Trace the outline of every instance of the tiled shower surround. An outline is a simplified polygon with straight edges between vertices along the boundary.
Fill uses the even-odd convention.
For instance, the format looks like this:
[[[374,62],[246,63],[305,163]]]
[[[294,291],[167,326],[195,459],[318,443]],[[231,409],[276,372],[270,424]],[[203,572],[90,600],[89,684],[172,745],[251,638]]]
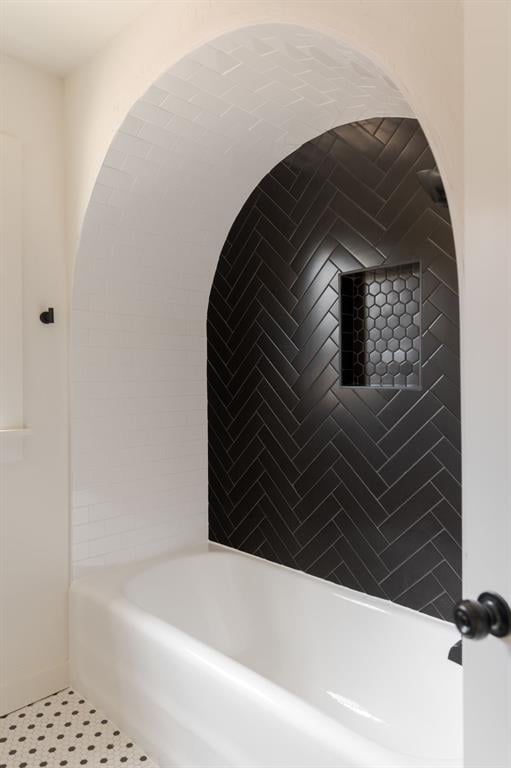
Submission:
[[[415,119],[372,119],[334,129],[300,147],[261,181],[237,217],[222,251],[210,299],[208,322],[209,494],[210,539],[449,620],[454,602],[460,597],[461,553],[461,495],[458,296],[454,246],[448,210],[433,204],[417,180],[416,171],[434,167],[434,158]],[[377,281],[380,307],[390,307],[380,323],[378,374],[353,377],[353,339],[356,316],[346,334],[340,333],[340,277],[357,272],[370,289]],[[341,386],[342,345],[352,360],[351,386]],[[387,377],[392,361],[406,365]],[[411,296],[391,296],[396,286]],[[392,346],[392,326],[402,328]],[[407,349],[414,349],[413,359],[406,361]],[[371,327],[361,339],[370,341]]]
[[[206,318],[210,288],[222,246],[243,201],[272,167],[304,143],[331,127],[378,114],[412,116],[412,111],[395,85],[369,59],[319,32],[288,24],[258,24],[220,36],[177,61],[133,106],[114,137],[96,181],[84,222],[74,272],[71,355],[72,443],[72,484],[73,488],[72,553],[74,577],[107,565],[149,557],[207,540],[207,487]]]

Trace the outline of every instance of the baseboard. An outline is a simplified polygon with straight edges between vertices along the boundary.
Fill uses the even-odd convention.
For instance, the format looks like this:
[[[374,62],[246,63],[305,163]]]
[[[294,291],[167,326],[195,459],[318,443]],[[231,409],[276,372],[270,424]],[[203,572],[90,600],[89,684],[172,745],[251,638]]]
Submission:
[[[51,668],[45,669],[33,676],[5,686],[0,686],[0,716],[13,711],[69,686],[69,667],[67,662]]]

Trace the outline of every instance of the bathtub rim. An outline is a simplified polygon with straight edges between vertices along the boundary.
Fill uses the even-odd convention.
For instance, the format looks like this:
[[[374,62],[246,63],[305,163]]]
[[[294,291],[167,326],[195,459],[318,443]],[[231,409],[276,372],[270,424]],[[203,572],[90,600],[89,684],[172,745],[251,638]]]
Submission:
[[[415,609],[404,606],[389,599],[378,597],[328,580],[256,555],[208,540],[207,544],[191,546],[139,560],[96,567],[89,573],[83,574],[72,581],[69,586],[69,593],[73,594],[77,587],[87,584],[94,585],[99,581],[103,585],[107,582],[110,587],[114,584],[118,584],[129,577],[134,577],[139,574],[170,560],[177,560],[221,551],[243,558],[266,564],[270,567],[278,570],[282,570],[298,578],[316,582],[333,590],[338,591],[347,599],[365,607],[369,606],[390,612],[404,615],[426,624],[443,626],[445,630],[454,627],[452,623],[439,617],[435,617]]]
[[[334,582],[286,565],[224,545],[209,541],[206,552],[224,551],[267,564],[277,569],[282,570],[305,579],[314,581],[333,589],[348,594],[343,596],[349,600],[351,595],[358,596],[358,599],[351,598],[351,602],[355,602],[365,607],[370,606],[384,610],[386,605],[392,612],[410,616],[427,624],[433,624],[441,625],[445,628],[454,628],[454,624],[442,618],[429,615],[418,610],[400,604],[386,598],[381,598]],[[184,554],[184,549],[181,553],[181,558]]]

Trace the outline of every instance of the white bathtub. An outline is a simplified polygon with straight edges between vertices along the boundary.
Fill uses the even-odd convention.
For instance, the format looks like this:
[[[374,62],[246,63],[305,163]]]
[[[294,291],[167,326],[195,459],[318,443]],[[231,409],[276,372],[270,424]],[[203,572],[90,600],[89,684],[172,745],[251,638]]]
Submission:
[[[461,765],[461,668],[446,658],[450,647],[458,639],[454,628],[446,623],[366,595],[227,549],[217,549],[208,552],[178,556],[151,566],[125,567],[74,583],[71,592],[71,647],[73,684],[105,709],[165,768],[188,766],[196,768],[303,767],[429,768]]]

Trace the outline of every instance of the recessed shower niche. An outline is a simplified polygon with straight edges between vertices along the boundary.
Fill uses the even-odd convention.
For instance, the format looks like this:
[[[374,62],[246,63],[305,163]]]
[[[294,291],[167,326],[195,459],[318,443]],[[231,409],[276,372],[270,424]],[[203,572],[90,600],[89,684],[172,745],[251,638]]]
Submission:
[[[340,326],[340,386],[363,387],[417,388],[420,384],[421,355],[420,282],[420,263],[346,273],[339,276]]]

